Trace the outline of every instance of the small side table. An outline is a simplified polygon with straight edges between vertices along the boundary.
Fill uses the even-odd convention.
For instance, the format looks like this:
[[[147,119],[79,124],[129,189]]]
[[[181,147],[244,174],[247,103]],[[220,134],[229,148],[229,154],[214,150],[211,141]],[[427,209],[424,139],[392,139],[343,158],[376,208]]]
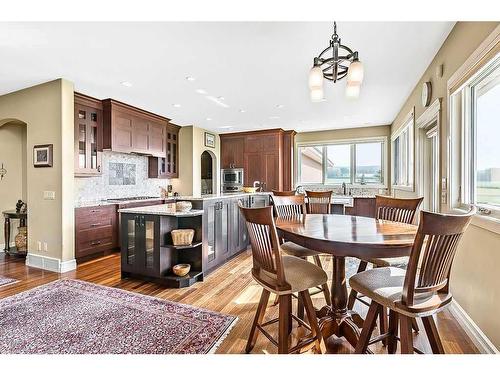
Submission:
[[[27,213],[16,212],[16,210],[7,210],[2,212],[5,221],[4,224],[4,232],[5,246],[4,250],[6,254],[10,254],[10,239],[11,223],[11,219],[20,219],[20,226],[26,226]]]

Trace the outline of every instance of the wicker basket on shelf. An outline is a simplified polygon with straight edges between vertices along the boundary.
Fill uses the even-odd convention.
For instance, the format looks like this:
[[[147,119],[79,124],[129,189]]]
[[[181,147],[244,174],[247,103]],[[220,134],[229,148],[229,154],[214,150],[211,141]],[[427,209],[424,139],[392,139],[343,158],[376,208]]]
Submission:
[[[172,241],[175,246],[191,245],[194,237],[194,233],[195,233],[194,229],[177,229],[171,231]]]

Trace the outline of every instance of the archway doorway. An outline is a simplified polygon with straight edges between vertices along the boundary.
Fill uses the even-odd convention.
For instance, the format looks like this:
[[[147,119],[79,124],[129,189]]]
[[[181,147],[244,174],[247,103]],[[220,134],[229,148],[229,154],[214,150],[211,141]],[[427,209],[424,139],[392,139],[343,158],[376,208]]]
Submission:
[[[0,252],[13,255],[18,253],[18,249],[16,246],[16,236],[21,233],[18,237],[18,246],[25,240],[28,244],[25,234],[27,221],[23,212],[16,213],[16,205],[20,200],[27,204],[27,130],[25,122],[15,119],[0,119],[0,218],[3,229],[0,234]],[[21,247],[19,253],[25,254],[25,248]],[[22,212],[26,209],[19,204]]]
[[[215,190],[215,178],[213,173],[214,169],[214,159],[212,155],[209,151],[204,151],[201,155],[201,194],[204,195],[209,194],[213,194]]]

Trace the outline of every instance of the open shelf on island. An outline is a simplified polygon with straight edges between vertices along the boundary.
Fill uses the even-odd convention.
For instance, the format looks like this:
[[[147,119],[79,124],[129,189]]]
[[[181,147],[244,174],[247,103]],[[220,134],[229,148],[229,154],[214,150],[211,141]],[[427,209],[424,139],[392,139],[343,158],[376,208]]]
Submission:
[[[184,249],[191,249],[196,247],[202,245],[202,242],[200,241],[196,241],[189,245],[179,245],[167,244],[161,247],[163,247],[171,249],[175,249],[179,250]]]
[[[193,285],[196,281],[203,281],[203,272],[194,270],[195,271],[190,271],[187,275],[183,276],[178,276],[172,273],[167,274],[162,277],[166,282],[168,286],[180,288],[189,286]]]

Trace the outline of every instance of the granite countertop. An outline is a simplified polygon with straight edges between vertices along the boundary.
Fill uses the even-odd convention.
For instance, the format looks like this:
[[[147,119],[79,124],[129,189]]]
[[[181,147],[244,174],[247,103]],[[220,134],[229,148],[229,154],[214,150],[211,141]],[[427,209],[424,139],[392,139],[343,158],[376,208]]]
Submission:
[[[185,212],[168,212],[169,208],[167,204],[162,204],[164,205],[159,205],[140,207],[121,209],[118,210],[119,213],[131,213],[135,214],[156,215],[165,216],[186,217],[199,216],[203,214],[204,210],[192,210]]]
[[[253,195],[269,195],[272,193],[270,192],[263,192],[249,193],[239,192],[237,193],[224,193],[212,194],[193,196],[181,196],[173,197],[177,200],[186,200],[190,201],[195,200],[206,200],[221,199],[234,198]]]

